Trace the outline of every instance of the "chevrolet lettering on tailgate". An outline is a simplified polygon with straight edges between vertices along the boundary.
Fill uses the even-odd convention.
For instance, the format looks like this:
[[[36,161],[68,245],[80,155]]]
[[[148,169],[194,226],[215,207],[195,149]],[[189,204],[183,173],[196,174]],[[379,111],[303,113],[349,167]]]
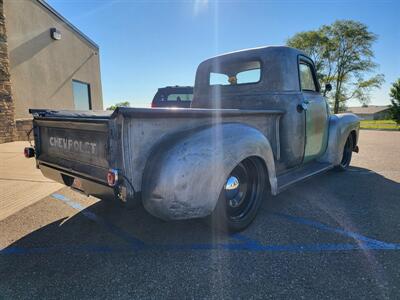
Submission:
[[[97,147],[96,143],[90,142],[86,142],[78,140],[53,136],[52,135],[49,139],[50,148],[51,147],[58,148],[63,150],[76,152],[79,153],[84,153],[91,154],[95,155]]]

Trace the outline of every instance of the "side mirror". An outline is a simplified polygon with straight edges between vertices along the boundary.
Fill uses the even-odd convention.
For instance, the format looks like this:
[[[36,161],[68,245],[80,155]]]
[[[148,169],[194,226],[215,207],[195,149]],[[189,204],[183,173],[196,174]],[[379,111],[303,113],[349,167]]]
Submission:
[[[329,83],[328,82],[325,86],[325,92],[328,92],[332,90],[332,85]]]

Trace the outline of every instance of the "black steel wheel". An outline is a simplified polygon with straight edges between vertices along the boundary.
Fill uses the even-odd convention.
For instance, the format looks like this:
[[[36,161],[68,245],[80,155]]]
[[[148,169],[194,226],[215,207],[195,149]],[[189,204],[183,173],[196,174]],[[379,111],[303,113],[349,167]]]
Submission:
[[[244,230],[254,219],[262,202],[266,181],[266,170],[260,158],[252,157],[244,160],[235,167],[229,175],[223,187],[215,210],[212,216],[212,221],[213,225],[221,229],[234,232]]]
[[[354,143],[352,134],[350,134],[347,139],[344,147],[343,152],[342,158],[340,164],[335,168],[339,171],[345,171],[349,166],[352,158],[352,154],[354,146]]]

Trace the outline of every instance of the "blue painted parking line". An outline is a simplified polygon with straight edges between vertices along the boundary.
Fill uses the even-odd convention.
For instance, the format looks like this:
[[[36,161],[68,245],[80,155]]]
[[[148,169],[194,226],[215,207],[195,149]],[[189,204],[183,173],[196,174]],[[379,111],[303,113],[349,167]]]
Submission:
[[[310,220],[300,217],[278,213],[274,213],[274,215],[281,217],[298,224],[307,225],[320,230],[328,231],[340,234],[345,236],[350,237],[360,242],[362,246],[367,244],[366,248],[370,247],[374,245],[378,248],[387,249],[399,249],[400,245],[396,244],[383,242],[375,239],[369,238],[357,233],[339,228],[335,228],[315,221]]]
[[[61,246],[39,247],[25,248],[27,247],[10,247],[0,250],[0,255],[13,255],[17,254],[21,255],[32,254],[37,254],[60,253],[109,253],[116,252],[116,248],[105,246],[86,245],[74,246],[63,245]],[[129,249],[125,249],[126,252]]]
[[[230,235],[230,238],[240,241],[241,243],[240,245],[243,247],[248,247],[246,248],[251,249],[255,250],[260,249],[263,247],[262,245],[259,241],[252,239],[248,237],[243,234],[237,233]],[[231,244],[234,245],[238,245],[236,244]]]
[[[106,228],[109,232],[123,239],[123,240],[136,247],[141,247],[145,246],[144,242],[129,234],[125,232],[111,223],[99,217],[88,209],[77,202],[76,202],[61,194],[54,193],[52,197],[63,202],[73,208],[77,210],[81,213],[87,218],[101,225]],[[239,244],[230,244],[232,243],[218,245],[214,244],[190,244],[189,249],[241,249],[255,250],[263,246],[259,242],[251,239],[247,237],[242,234],[236,233],[238,234],[232,234],[230,237],[243,243]],[[188,247],[187,245],[168,245],[165,247],[165,245],[146,245],[147,247],[156,248],[154,247],[175,249],[181,248],[183,249]]]
[[[379,249],[386,250],[395,250],[400,249],[400,244],[388,243],[369,238],[357,233],[338,228],[334,228],[318,222],[295,216],[288,215],[280,213],[273,213],[275,215],[296,223],[313,227],[317,229],[333,232],[350,237],[361,243],[356,245],[348,244],[328,244],[296,245],[264,245],[258,241],[238,233],[230,235],[230,237],[242,243],[236,243],[216,244],[206,243],[202,244],[154,245],[147,244],[112,224],[99,217],[78,203],[60,194],[53,194],[52,196],[57,199],[62,201],[81,212],[86,217],[102,225],[113,234],[121,238],[134,247],[150,249],[181,250],[212,250],[216,249],[235,250],[262,251],[325,251],[362,250],[375,250]]]
[[[82,215],[91,220],[104,227],[111,233],[120,238],[126,242],[133,247],[144,247],[144,242],[128,233],[111,223],[99,217],[95,214],[87,209],[87,208],[76,202],[68,198],[61,194],[52,194],[51,196],[56,199],[61,201],[73,208],[79,211]]]
[[[256,247],[245,244],[206,244],[162,244],[158,245],[156,244],[148,245],[139,248],[125,247],[95,246],[97,245],[69,246],[43,247],[24,248],[26,247],[10,247],[0,250],[0,255],[56,254],[67,254],[71,253],[82,254],[96,254],[119,253],[135,253],[143,251],[174,251],[178,252],[191,251],[210,251],[214,250],[231,251],[264,252],[284,252],[297,253],[320,252],[358,251],[359,250],[400,250],[400,244],[395,247],[389,247],[387,248],[373,244],[367,244],[362,246],[353,244],[315,244],[293,245],[259,245]]]
[[[295,216],[279,213],[274,213],[274,215],[295,223],[310,226],[316,229],[332,232],[353,238],[356,242],[355,244],[346,243],[342,244],[304,244],[282,245],[264,245],[258,241],[240,233],[233,234],[228,237],[238,242],[236,243],[201,243],[179,244],[145,244],[144,242],[111,223],[98,216],[82,205],[60,194],[53,194],[52,197],[62,202],[79,211],[82,215],[107,229],[109,232],[125,241],[129,245],[120,247],[113,246],[91,245],[85,245],[73,246],[69,245],[59,246],[26,248],[22,247],[10,247],[0,250],[0,255],[46,254],[52,253],[127,253],[146,250],[161,251],[208,251],[213,250],[236,251],[265,252],[293,252],[297,253],[308,252],[337,251],[372,250],[400,250],[400,244],[388,243],[366,237],[357,233],[339,228],[335,228],[319,222]]]

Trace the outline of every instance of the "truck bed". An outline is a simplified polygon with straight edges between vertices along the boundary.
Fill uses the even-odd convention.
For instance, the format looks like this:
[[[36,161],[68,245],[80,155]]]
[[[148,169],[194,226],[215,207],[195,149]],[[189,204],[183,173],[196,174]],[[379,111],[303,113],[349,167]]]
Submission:
[[[190,131],[221,123],[242,123],[259,129],[271,142],[275,158],[279,161],[280,153],[279,130],[279,120],[284,111],[274,110],[203,109],[125,108],[117,108],[114,112],[108,111],[74,111],[30,110],[34,117],[34,128],[37,163],[45,176],[69,186],[74,186],[77,178],[80,184],[75,187],[95,196],[103,196],[105,190],[110,196],[114,192],[108,187],[106,177],[109,169],[117,169],[122,171],[124,177],[130,181],[136,192],[141,190],[143,170],[151,152],[163,150],[157,148],[157,144],[166,139],[172,139],[182,134],[190,134]],[[102,186],[101,190],[98,185]]]

